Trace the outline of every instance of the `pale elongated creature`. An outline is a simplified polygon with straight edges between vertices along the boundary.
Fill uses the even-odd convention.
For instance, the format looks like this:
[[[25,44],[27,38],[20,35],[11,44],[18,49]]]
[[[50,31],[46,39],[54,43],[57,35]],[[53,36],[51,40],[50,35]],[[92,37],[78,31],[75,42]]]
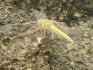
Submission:
[[[69,41],[69,42],[74,43],[73,39],[66,34],[62,31],[57,28],[53,23],[53,22],[48,19],[39,19],[38,21],[38,25],[42,27],[40,28],[42,28],[49,31],[53,32],[59,36],[63,37],[64,38]]]

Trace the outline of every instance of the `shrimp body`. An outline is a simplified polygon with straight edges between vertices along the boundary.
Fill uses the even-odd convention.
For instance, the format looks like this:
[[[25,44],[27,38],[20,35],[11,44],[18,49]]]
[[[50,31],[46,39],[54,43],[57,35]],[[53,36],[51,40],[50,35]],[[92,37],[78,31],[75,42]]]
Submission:
[[[74,43],[73,39],[71,38],[63,32],[56,27],[53,23],[53,22],[48,19],[39,19],[38,21],[38,25],[42,27],[41,28],[45,29],[49,31],[53,32],[58,35],[64,38],[69,41],[69,42]]]

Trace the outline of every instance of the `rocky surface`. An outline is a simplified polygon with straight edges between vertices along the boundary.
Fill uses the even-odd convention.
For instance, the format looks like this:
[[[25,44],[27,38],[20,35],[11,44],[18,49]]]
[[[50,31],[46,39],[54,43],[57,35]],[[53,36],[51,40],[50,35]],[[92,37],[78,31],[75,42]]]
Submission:
[[[44,37],[44,32],[37,25],[36,19],[34,22],[33,19],[31,17],[31,12],[27,12],[27,9],[25,9],[25,5],[24,4],[28,5],[28,9],[29,8],[29,4],[28,4],[30,0],[28,0],[28,2],[25,0],[23,0],[21,3],[21,0],[14,0],[14,2],[10,0],[1,0],[0,3],[0,70],[92,70],[93,68],[93,29],[93,18],[88,19],[84,18],[81,18],[87,20],[87,22],[85,22],[82,20],[77,23],[80,25],[76,25],[73,21],[74,26],[69,28],[71,29],[72,28],[81,33],[81,34],[75,36],[78,37],[80,36],[80,40],[76,40],[74,44],[72,43],[67,42],[66,40],[62,39],[54,34],[53,33],[53,36],[51,32],[48,32]],[[49,3],[50,10],[52,5],[51,3],[52,1]],[[47,12],[51,14],[51,13],[55,14],[53,12],[51,12],[45,11],[46,14]],[[38,6],[41,5],[38,9],[41,8],[42,4],[37,4]],[[73,31],[68,31],[73,34],[75,32]],[[60,28],[65,27],[60,25]],[[31,6],[35,9],[34,5]],[[60,16],[58,15],[56,13],[55,16]],[[47,4],[43,6],[49,6]],[[15,5],[17,2],[18,6]],[[56,10],[56,6],[53,6],[55,8]],[[48,15],[52,17],[52,16],[48,14]],[[43,2],[45,2],[44,0]],[[18,3],[19,1],[19,5]]]

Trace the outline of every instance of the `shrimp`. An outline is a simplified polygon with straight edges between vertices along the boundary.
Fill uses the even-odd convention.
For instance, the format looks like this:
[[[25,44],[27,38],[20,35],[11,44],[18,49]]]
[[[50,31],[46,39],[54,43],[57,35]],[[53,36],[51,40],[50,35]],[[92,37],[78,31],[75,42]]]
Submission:
[[[53,23],[53,22],[48,19],[38,19],[37,24],[40,26],[42,26],[40,27],[51,32],[53,32],[58,35],[64,38],[69,41],[69,42],[74,43],[74,40],[62,31],[56,27]]]

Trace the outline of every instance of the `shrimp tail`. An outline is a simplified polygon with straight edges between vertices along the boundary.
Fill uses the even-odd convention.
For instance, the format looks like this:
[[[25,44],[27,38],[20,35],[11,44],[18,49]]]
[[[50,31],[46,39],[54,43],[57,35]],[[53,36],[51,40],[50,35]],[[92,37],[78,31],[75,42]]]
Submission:
[[[58,28],[53,25],[50,27],[50,30],[58,35],[59,35],[63,37],[67,40],[72,43],[74,43],[74,40],[66,34],[58,29]]]

